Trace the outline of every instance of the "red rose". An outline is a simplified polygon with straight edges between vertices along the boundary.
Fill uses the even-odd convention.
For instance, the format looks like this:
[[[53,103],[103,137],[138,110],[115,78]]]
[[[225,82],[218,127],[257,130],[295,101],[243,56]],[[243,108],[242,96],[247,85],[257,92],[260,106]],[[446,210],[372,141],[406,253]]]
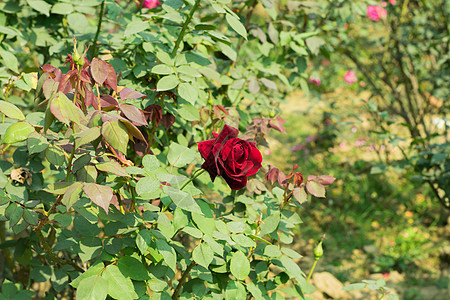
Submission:
[[[218,176],[222,176],[230,187],[234,190],[240,189],[246,186],[248,176],[254,175],[261,168],[262,156],[260,152],[256,147],[255,143],[246,141],[238,138],[238,130],[226,124],[220,134],[214,134],[215,139],[199,142],[198,147],[200,153],[205,160],[201,167],[206,170],[210,174],[212,181]]]

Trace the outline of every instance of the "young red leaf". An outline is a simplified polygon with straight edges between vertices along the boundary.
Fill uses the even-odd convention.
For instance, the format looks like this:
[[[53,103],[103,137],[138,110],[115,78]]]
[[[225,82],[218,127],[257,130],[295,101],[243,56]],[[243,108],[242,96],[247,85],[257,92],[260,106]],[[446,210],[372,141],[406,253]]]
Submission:
[[[106,214],[108,214],[108,209],[113,197],[113,191],[111,187],[103,185],[99,185],[94,183],[88,183],[84,185],[83,190],[90,200],[105,210]]]
[[[130,99],[144,98],[148,97],[146,95],[131,89],[127,88],[123,88],[119,93],[121,99],[123,100]]]
[[[113,109],[119,106],[119,104],[117,100],[113,97],[109,95],[101,95],[100,98],[100,102],[102,110],[104,110],[108,111]],[[98,102],[98,100],[96,97],[94,100],[94,104],[96,102]],[[96,107],[96,105],[93,106]]]
[[[121,104],[120,103],[119,108],[124,114],[126,118],[127,118],[133,123],[138,126],[147,126],[148,124],[144,115],[143,111],[131,104]]]
[[[325,187],[321,184],[315,181],[308,180],[306,184],[306,187],[309,193],[317,197],[325,198]]]
[[[285,133],[287,132],[283,126],[283,124],[287,121],[282,118],[282,117],[277,115],[272,119],[269,122],[269,126],[274,129],[280,132]]]
[[[129,121],[123,118],[119,119],[126,128],[128,132],[128,134],[132,136],[145,142],[146,140],[145,138],[139,129]]]
[[[106,79],[105,84],[110,88],[117,92],[117,76],[113,67],[110,63],[106,62],[108,69],[108,75]]]
[[[317,176],[313,175],[309,175],[308,178],[308,180],[311,180],[319,183],[325,186],[327,185],[331,185],[336,179],[335,177],[328,175],[323,175]]]
[[[101,85],[104,83],[108,76],[108,68],[107,63],[97,58],[94,58],[91,63],[91,73],[93,78],[97,83]]]
[[[169,113],[167,113],[162,116],[162,123],[163,125],[166,129],[167,130],[173,125],[175,121],[175,117],[171,114]]]

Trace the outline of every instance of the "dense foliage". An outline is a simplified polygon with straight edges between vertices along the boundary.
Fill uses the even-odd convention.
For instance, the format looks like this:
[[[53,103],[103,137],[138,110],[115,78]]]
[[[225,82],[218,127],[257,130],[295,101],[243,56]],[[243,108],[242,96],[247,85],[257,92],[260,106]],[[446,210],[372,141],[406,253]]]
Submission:
[[[151,9],[126,1],[55,1],[29,0],[1,2],[2,59],[4,63],[0,77],[4,85],[0,110],[4,115],[0,133],[2,138],[1,193],[2,248],[6,262],[2,294],[6,298],[35,295],[50,298],[70,297],[76,294],[77,299],[119,299],[214,298],[241,299],[247,296],[281,298],[286,294],[301,298],[315,290],[295,261],[303,256],[288,247],[293,241],[293,229],[301,223],[297,210],[311,195],[325,197],[325,187],[335,180],[329,175],[303,177],[295,165],[287,176],[273,165],[253,176],[261,167],[260,149],[272,129],[284,132],[283,119],[276,114],[278,102],[297,86],[307,89],[305,70],[308,53],[316,47],[314,32],[305,32],[295,21],[297,13],[303,13],[303,6],[289,7],[289,11],[278,11],[273,2],[185,1],[167,1]],[[270,22],[262,27],[251,22],[253,13],[258,10],[267,16],[254,18],[255,22]],[[195,168],[203,163],[211,178]],[[49,281],[52,286],[42,290],[37,283]],[[210,182],[216,175],[224,177],[226,181]],[[237,138],[239,130],[246,133]]]

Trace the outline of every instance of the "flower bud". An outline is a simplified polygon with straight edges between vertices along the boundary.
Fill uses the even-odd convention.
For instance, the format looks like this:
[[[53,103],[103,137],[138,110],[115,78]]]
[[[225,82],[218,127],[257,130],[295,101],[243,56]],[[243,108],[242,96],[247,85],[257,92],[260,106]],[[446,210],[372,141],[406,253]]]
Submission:
[[[315,249],[314,250],[314,255],[316,260],[317,260],[324,255],[323,254],[322,239],[317,245]]]

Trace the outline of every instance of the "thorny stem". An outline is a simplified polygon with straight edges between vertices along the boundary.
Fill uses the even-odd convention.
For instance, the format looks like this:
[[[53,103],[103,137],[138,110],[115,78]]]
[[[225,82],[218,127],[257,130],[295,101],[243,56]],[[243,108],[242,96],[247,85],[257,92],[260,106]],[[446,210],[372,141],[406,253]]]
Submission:
[[[178,296],[184,283],[189,273],[196,264],[193,260],[191,263],[186,269],[183,273],[176,288],[172,297],[173,300],[178,299]]]
[[[92,57],[92,58],[96,57],[97,53],[97,48],[98,50],[97,43],[98,39],[101,28],[101,26],[103,18],[105,3],[107,1],[103,0],[102,4],[101,4],[99,20],[97,27],[97,29],[93,44]],[[141,1],[141,5],[142,7],[142,3]]]
[[[176,53],[185,34],[188,24],[189,24],[192,17],[197,8],[198,8],[200,0],[196,0],[186,20],[183,25],[182,29],[175,44],[174,48],[172,51],[171,56],[174,57]]]
[[[199,169],[201,170],[197,170],[195,175],[186,182],[183,185],[180,189],[181,190],[183,190],[187,185],[198,177],[205,172],[205,169]],[[163,209],[161,212],[165,212],[173,202],[173,200],[171,200]]]

